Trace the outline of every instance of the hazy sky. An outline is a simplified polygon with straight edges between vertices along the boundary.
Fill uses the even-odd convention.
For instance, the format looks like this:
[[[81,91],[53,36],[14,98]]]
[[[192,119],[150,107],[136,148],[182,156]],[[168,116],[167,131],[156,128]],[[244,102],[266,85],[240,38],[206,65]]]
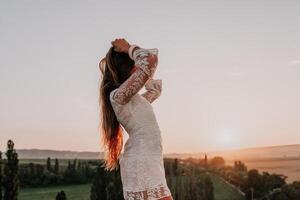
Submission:
[[[155,77],[163,80],[163,94],[153,105],[163,136],[164,152],[195,152],[246,147],[300,143],[300,0],[244,1],[179,1],[175,0],[161,1],[73,1],[62,0],[34,1],[0,1],[0,149],[4,149],[7,140],[11,138],[16,142],[16,148],[35,148],[69,150],[100,150],[98,127],[98,90],[100,81],[98,62],[106,53],[115,38],[125,38],[130,42],[146,48],[159,48],[159,63]]]

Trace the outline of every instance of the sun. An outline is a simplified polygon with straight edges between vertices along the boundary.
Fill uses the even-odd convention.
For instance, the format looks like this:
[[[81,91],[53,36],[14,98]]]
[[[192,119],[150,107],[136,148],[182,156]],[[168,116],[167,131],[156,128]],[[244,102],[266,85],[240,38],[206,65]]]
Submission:
[[[219,149],[222,150],[237,148],[239,145],[237,141],[237,137],[233,130],[227,129],[222,129],[217,135],[216,142]]]

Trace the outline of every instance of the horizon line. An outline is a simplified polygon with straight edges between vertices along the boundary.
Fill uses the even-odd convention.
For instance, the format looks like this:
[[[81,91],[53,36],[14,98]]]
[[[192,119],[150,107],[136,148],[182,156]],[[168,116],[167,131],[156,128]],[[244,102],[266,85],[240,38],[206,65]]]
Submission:
[[[197,154],[206,153],[221,152],[232,151],[245,150],[252,149],[269,148],[284,147],[299,146],[300,144],[300,143],[297,143],[293,144],[284,144],[280,145],[262,146],[257,146],[241,148],[237,148],[221,150],[215,150],[196,152],[177,152],[163,153],[166,154]],[[34,150],[51,151],[66,151],[84,153],[103,153],[103,151],[97,151],[79,150],[66,150],[50,149],[44,148],[46,149],[34,148],[18,148],[15,150]],[[1,151],[0,149],[1,152],[5,152],[6,151]]]

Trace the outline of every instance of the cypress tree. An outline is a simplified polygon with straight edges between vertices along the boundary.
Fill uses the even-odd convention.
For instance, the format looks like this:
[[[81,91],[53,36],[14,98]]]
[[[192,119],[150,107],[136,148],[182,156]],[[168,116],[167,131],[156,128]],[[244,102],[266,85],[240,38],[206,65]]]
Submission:
[[[204,166],[207,171],[208,165],[208,158],[206,153],[205,155],[204,162]]]
[[[75,159],[74,158],[72,167],[73,171],[76,171],[77,161],[77,159]]]
[[[173,168],[174,175],[177,176],[179,175],[179,171],[178,173],[179,170],[178,169],[178,160],[179,159],[175,158]]]
[[[68,165],[67,169],[70,170],[71,170],[71,163],[69,159],[68,164]]]
[[[238,170],[238,161],[234,161],[234,169],[237,170]]]
[[[55,160],[54,173],[57,175],[59,172],[59,162],[57,158]]]
[[[6,153],[7,161],[4,170],[4,185],[4,200],[17,200],[18,198],[19,186],[18,167],[18,162],[19,162],[18,158],[18,154],[17,154],[15,149],[14,148],[14,144],[12,140],[9,140],[7,143],[7,149]]]
[[[178,164],[178,160],[179,159],[175,158],[173,166],[173,171],[175,178],[175,189],[176,187],[175,193],[174,195],[175,199],[179,199],[179,177],[180,179],[179,174]]]
[[[51,171],[51,159],[49,156],[47,159],[46,167],[48,171]]]
[[[82,170],[82,162],[80,160],[78,161],[77,170],[80,174]]]

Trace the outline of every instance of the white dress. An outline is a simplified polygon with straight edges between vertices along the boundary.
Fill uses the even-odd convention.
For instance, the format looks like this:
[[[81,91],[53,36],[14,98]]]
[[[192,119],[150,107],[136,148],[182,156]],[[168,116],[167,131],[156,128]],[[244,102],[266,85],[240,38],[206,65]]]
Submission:
[[[165,172],[163,162],[163,152],[161,132],[156,119],[151,103],[161,95],[161,80],[156,80],[152,79],[157,63],[150,65],[147,59],[152,50],[139,48],[130,55],[138,68],[128,79],[117,88],[110,93],[110,99],[117,118],[120,123],[129,135],[129,137],[125,144],[124,151],[120,158],[120,166],[121,178],[123,186],[123,193],[125,200],[155,200],[172,195],[166,183]],[[138,91],[145,85],[146,92],[140,95]]]

